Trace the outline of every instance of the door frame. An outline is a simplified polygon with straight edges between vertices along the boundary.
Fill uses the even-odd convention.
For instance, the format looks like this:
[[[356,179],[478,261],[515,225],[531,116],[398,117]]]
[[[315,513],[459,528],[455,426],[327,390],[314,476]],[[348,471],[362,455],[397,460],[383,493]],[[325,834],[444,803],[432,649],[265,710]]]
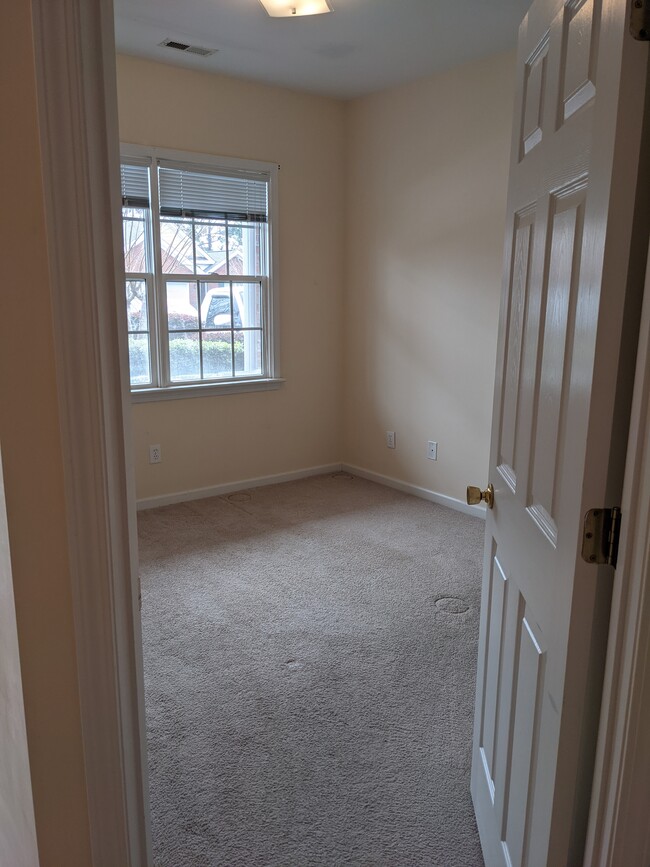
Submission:
[[[650,501],[648,494],[650,487],[650,253],[647,262],[622,503],[622,536],[614,582],[607,655],[590,816],[584,863],[590,867],[615,867],[622,864],[647,864],[650,857],[650,828],[645,814],[650,797],[650,740],[647,735],[650,712]]]
[[[31,0],[46,228],[49,261],[56,375],[63,455],[70,566],[83,747],[93,867],[148,867],[151,861],[141,632],[140,634],[135,476],[131,455],[130,398],[119,191],[119,146],[113,0]]]
[[[130,404],[125,305],[119,276],[122,270],[119,211],[119,144],[112,0],[31,0],[35,31],[34,52],[37,73],[46,213],[63,448],[66,459],[66,487],[75,623],[93,867],[147,867],[151,862],[142,658],[137,581],[137,535],[134,477],[130,447]],[[616,867],[631,792],[638,791],[640,762],[648,759],[648,738],[643,742],[640,708],[650,702],[640,660],[647,658],[650,638],[650,511],[644,495],[650,482],[650,288],[647,281],[627,462],[623,510],[628,519],[616,574],[598,758],[594,784],[588,845],[594,867]],[[650,833],[644,823],[634,826],[639,853],[650,846]],[[635,599],[647,602],[635,609]]]

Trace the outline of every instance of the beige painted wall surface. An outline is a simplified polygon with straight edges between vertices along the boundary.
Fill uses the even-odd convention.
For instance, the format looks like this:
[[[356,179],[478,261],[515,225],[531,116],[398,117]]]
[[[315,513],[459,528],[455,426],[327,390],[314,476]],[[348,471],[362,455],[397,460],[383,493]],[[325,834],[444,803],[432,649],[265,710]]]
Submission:
[[[514,56],[502,55],[349,103],[349,124],[347,255],[348,288],[343,312],[346,324],[344,461],[463,500],[466,484],[487,484],[488,461],[514,83]],[[427,460],[427,440],[439,442],[438,462]],[[396,450],[386,449],[385,430],[396,431]]]
[[[11,135],[2,136],[1,185],[8,206],[0,213],[0,235],[5,252],[0,307],[0,434],[24,702],[39,853],[41,867],[87,867],[91,864],[67,542],[62,461],[54,355],[35,87],[33,42],[29,3],[3,3],[0,19],[3,32],[11,34],[0,60],[0,102],[3,118],[11,118]],[[6,852],[0,851],[0,864],[13,867],[14,862],[6,861]]]
[[[341,328],[344,153],[344,107],[341,102],[124,56],[118,58],[118,91],[121,140],[126,142],[279,163],[280,242],[281,374],[287,382],[276,391],[134,405],[133,416],[137,495],[140,499],[340,461],[342,332]],[[148,444],[161,443],[163,460],[160,465],[148,465]]]

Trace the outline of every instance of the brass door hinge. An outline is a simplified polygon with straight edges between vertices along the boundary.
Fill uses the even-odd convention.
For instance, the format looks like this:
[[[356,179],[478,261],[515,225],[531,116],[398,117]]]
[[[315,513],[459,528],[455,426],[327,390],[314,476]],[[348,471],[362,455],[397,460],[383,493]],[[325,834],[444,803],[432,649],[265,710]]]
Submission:
[[[596,564],[607,564],[616,567],[620,534],[621,518],[621,511],[619,507],[608,509],[592,509],[585,515],[582,549],[582,557],[586,562]]]
[[[636,39],[642,41],[648,41],[650,38],[650,0],[630,0],[631,4],[630,25],[630,33]]]

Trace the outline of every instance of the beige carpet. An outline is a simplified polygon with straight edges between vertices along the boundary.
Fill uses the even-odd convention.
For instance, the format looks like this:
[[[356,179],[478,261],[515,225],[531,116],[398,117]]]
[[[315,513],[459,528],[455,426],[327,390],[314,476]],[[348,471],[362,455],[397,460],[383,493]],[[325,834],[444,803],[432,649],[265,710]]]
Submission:
[[[343,473],[142,512],[139,517],[147,716],[155,867],[402,867],[476,867],[483,864],[468,791],[483,533],[483,522]]]

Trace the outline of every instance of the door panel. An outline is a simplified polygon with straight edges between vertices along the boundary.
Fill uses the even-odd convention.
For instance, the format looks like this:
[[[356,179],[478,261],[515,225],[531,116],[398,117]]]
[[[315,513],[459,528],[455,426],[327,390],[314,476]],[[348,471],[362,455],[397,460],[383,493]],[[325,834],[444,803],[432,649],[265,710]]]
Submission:
[[[529,832],[531,804],[531,794],[535,789],[536,768],[538,760],[538,743],[544,664],[544,654],[534,627],[525,615],[516,625],[519,638],[516,662],[516,700],[513,707],[511,734],[512,752],[509,773],[509,788],[505,812],[503,848],[513,867],[523,864]],[[520,792],[526,793],[524,797],[518,796]]]
[[[520,395],[521,369],[523,357],[524,333],[528,304],[530,261],[531,251],[533,244],[534,208],[516,215],[511,284],[509,296],[508,333],[506,351],[505,373],[503,387],[504,398],[503,403],[498,468],[503,478],[515,494],[517,483],[517,469],[521,464],[521,454],[517,447],[520,443],[518,436],[520,425]]]
[[[562,122],[566,120],[595,96],[596,63],[597,53],[598,16],[594,17],[594,0],[581,0],[567,4],[564,11],[564,29],[562,66],[563,80],[561,92],[562,102],[559,113]]]
[[[533,402],[533,412],[536,422],[530,450],[530,486],[527,505],[531,518],[553,546],[557,545],[557,475],[562,463],[562,442],[566,429],[564,420],[569,393],[569,384],[575,323],[575,307],[579,272],[582,219],[582,207],[586,183],[581,180],[570,189],[554,194],[551,200],[551,227],[545,238],[544,258],[549,265],[541,279],[542,320],[540,324],[539,359],[535,360],[540,369],[538,385]]]
[[[525,84],[522,115],[523,120],[520,156],[527,154],[542,141],[542,120],[546,94],[546,83],[547,61],[549,42],[549,34],[547,31],[526,61],[525,72]]]
[[[507,578],[496,556],[492,560],[490,580],[488,627],[488,641],[486,651],[486,670],[484,690],[485,702],[482,712],[482,721],[480,747],[482,761],[492,799],[495,791],[495,761],[496,757],[498,714],[502,704],[503,668],[503,643],[506,631],[505,627],[507,594]]]
[[[590,660],[606,637],[597,613],[608,601],[612,568],[586,565],[580,558],[582,519],[588,508],[616,505],[605,498],[622,485],[611,450],[621,341],[635,337],[622,330],[637,182],[643,94],[635,75],[644,81],[647,50],[628,37],[626,4],[617,0],[536,0],[521,27],[517,65],[517,98],[513,137],[490,467],[495,493],[494,507],[487,517],[472,778],[472,793],[487,867],[562,867],[580,863],[584,828],[576,820],[593,756],[593,719],[597,717],[600,675]]]

